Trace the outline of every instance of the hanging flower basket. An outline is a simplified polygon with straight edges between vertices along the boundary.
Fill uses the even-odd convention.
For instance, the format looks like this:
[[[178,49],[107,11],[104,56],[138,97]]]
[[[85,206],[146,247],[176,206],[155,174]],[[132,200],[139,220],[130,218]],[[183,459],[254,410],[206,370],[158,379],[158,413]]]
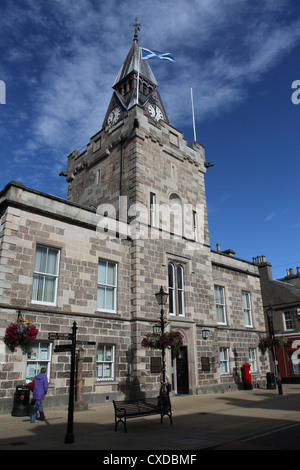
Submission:
[[[162,347],[169,348],[179,352],[179,348],[183,345],[183,337],[181,333],[177,331],[170,331],[172,332],[167,332],[163,334],[155,333],[150,333],[146,335],[143,339],[141,343],[142,347],[154,349],[162,349]]]
[[[38,333],[38,329],[34,325],[28,321],[20,317],[15,322],[10,324],[6,329],[6,332],[4,338],[4,342],[9,349],[14,352],[18,346],[23,347],[27,346],[32,341],[36,339]]]
[[[274,338],[274,341],[271,336],[267,336],[261,338],[258,346],[263,354],[267,351],[266,350],[270,349],[274,346],[283,347],[289,347],[290,345],[290,341],[288,338],[284,337],[278,337]]]

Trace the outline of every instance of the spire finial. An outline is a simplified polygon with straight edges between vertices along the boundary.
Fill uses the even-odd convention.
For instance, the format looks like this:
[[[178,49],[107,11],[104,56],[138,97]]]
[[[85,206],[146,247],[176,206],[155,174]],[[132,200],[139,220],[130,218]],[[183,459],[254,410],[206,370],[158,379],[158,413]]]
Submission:
[[[135,24],[133,25],[135,28],[134,41],[137,41],[138,39],[138,31],[140,31],[140,27],[141,25],[142,24],[138,23],[138,19],[136,17],[135,20]]]

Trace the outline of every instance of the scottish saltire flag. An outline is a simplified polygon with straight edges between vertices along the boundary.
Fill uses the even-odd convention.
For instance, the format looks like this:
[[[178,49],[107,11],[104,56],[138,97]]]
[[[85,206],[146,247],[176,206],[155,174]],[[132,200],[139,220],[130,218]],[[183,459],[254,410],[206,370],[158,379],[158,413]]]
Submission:
[[[141,48],[141,58],[144,59],[155,59],[164,60],[175,61],[174,56],[174,55],[168,52],[161,52],[152,50],[145,48]]]

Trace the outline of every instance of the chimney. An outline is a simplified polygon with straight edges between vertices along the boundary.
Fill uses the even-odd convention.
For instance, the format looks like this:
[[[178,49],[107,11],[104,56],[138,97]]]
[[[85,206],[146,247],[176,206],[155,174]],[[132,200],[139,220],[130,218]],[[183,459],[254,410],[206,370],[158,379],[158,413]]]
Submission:
[[[268,281],[273,280],[272,269],[272,267],[270,263],[266,261],[266,256],[264,255],[260,255],[262,256],[258,256],[252,260],[256,260],[256,264],[258,265],[259,271],[260,276],[262,281]]]
[[[218,252],[220,252],[220,243],[217,243],[216,246]]]

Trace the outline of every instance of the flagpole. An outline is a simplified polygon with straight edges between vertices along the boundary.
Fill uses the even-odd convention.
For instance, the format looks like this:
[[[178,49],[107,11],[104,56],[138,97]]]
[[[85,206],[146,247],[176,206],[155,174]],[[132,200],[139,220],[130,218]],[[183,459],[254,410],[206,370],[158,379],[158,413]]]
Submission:
[[[137,85],[137,100],[136,104],[138,104],[139,100],[139,89],[140,73],[140,60],[141,50],[139,46],[138,51],[139,51],[138,54],[138,68]]]
[[[194,110],[193,95],[192,86],[190,86],[191,96],[192,109],[193,125],[194,135],[194,139],[195,143],[197,141],[196,137],[196,133],[195,122]]]

